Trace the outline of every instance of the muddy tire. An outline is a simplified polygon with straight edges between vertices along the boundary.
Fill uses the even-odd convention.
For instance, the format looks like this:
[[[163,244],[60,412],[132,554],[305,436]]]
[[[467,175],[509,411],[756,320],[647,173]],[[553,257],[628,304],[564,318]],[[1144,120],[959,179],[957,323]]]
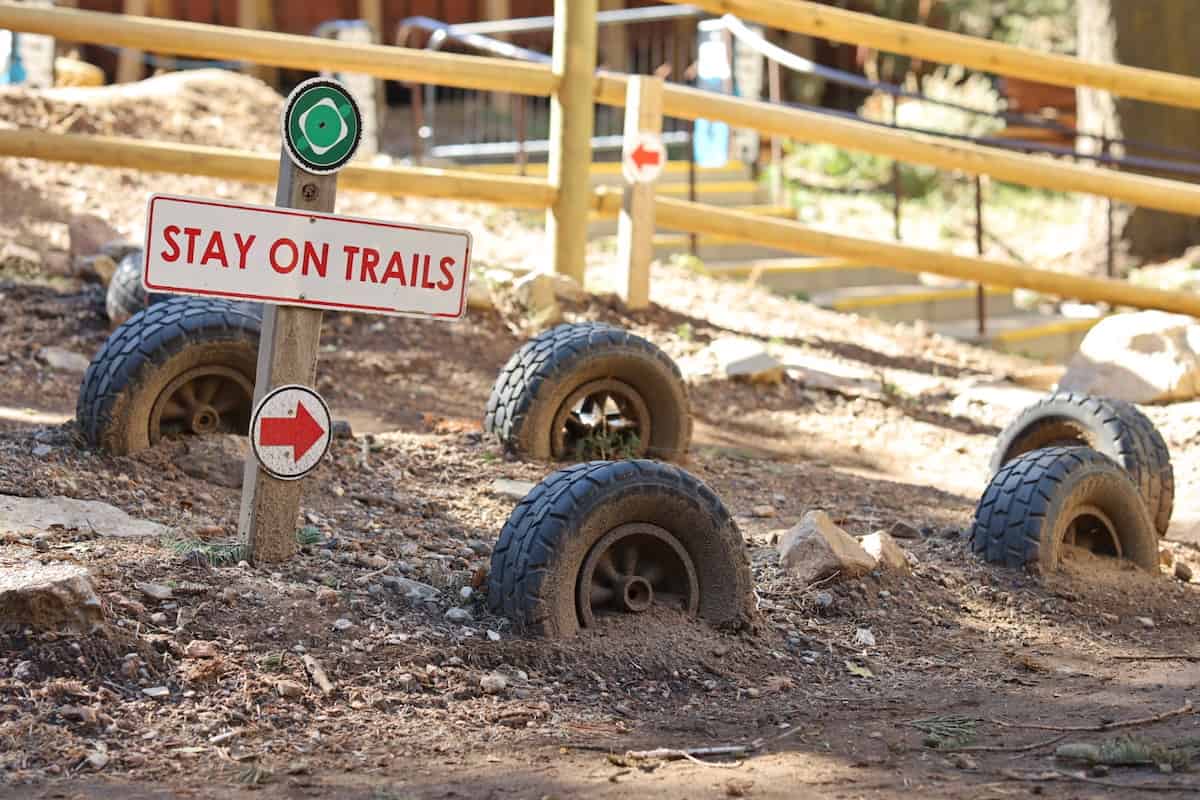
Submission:
[[[1059,392],[1050,395],[1022,412],[1000,435],[991,466],[993,475],[1005,464],[1023,453],[1050,446],[1083,445],[1104,454],[1126,469],[1139,489],[1159,534],[1165,534],[1172,515],[1175,490],[1173,469],[1166,443],[1153,424],[1136,406],[1122,401],[1069,392]]]
[[[215,299],[173,297],[137,313],[116,329],[109,337],[86,371],[77,403],[77,423],[85,442],[119,456],[147,448],[163,436],[185,433],[246,433],[251,409],[261,319],[245,306]]]
[[[1108,457],[1087,447],[1049,447],[1025,453],[1006,463],[992,479],[977,506],[971,537],[972,551],[986,561],[1014,568],[1030,567],[1047,574],[1059,565],[1065,544],[1082,547],[1099,554],[1120,557],[1153,572],[1158,566],[1158,545],[1154,524],[1130,475]]]
[[[119,325],[138,312],[155,303],[167,299],[170,295],[154,293],[147,295],[141,281],[144,256],[144,251],[140,248],[126,253],[121,259],[108,287],[106,297],[106,313],[113,325]]]
[[[608,615],[664,608],[692,614],[720,627],[743,628],[754,619],[752,579],[742,537],[720,499],[700,481],[678,467],[658,462],[638,460],[578,464],[550,475],[519,504],[505,526],[493,552],[488,587],[489,608],[512,618],[523,631],[554,638],[568,637],[599,623]]]
[[[602,323],[562,324],[525,343],[501,370],[488,401],[484,423],[485,431],[495,435],[508,449],[538,459],[570,460],[639,457],[674,460],[684,457],[691,439],[692,422],[686,386],[674,361],[652,343],[627,331]]]

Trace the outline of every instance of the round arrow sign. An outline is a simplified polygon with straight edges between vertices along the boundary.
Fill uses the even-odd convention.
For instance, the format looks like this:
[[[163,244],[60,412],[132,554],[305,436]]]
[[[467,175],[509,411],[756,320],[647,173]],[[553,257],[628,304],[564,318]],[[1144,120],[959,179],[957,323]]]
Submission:
[[[280,480],[296,480],[311,472],[322,460],[329,447],[332,426],[331,417],[327,404],[313,389],[299,385],[286,385],[275,388],[260,401],[253,414],[250,435],[252,449],[258,462],[267,473]]]
[[[662,172],[667,162],[667,153],[660,136],[652,133],[643,132],[633,139],[626,138],[622,161],[623,173],[629,183],[650,183],[656,181]]]
[[[289,96],[282,117],[282,134],[285,147],[290,159],[301,169],[316,174],[330,174],[340,169],[355,155],[363,134],[361,113],[357,104],[347,89],[337,81],[316,77],[297,86]]]

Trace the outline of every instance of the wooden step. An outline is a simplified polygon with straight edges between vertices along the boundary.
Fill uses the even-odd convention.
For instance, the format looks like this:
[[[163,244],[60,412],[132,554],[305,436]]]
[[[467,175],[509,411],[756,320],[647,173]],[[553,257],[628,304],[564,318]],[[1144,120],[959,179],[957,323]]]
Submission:
[[[935,323],[974,319],[977,312],[977,288],[972,285],[941,287],[890,284],[846,287],[812,295],[812,303],[844,313],[853,313],[893,322],[911,322],[919,320]],[[991,287],[985,289],[985,309],[988,316],[1012,313],[1015,309],[1011,290]]]
[[[710,274],[750,280],[782,294],[809,296],[846,287],[880,285],[906,285],[917,284],[919,280],[916,275],[875,265],[868,265],[837,258],[808,258],[786,257],[737,262],[705,263]]]
[[[1097,318],[1078,319],[1055,315],[1028,313],[989,317],[986,321],[985,334],[980,336],[975,322],[966,320],[935,325],[932,329],[943,335],[999,350],[1053,363],[1066,363],[1078,350],[1080,344],[1087,333],[1101,319]]]

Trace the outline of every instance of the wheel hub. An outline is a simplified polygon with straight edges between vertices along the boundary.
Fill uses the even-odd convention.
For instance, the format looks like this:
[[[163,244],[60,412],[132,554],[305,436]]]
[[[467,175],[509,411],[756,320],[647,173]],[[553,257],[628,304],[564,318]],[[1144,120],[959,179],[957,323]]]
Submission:
[[[586,383],[575,390],[560,407],[552,426],[551,454],[555,459],[572,458],[581,460],[589,458],[614,459],[642,456],[646,451],[651,433],[650,413],[641,395],[631,386],[620,380],[607,378]]]
[[[611,530],[592,547],[584,561],[577,581],[576,604],[581,627],[593,626],[598,616],[619,613],[643,613],[654,608],[674,609],[695,615],[699,605],[699,589],[697,575],[692,559],[677,538],[664,528],[646,523],[630,523]]]
[[[149,437],[151,444],[159,441],[162,437],[186,433],[204,435],[220,432],[240,432],[247,427],[254,386],[243,374],[232,368],[216,365],[205,365],[188,370],[171,381],[158,396],[151,411],[149,422]]]

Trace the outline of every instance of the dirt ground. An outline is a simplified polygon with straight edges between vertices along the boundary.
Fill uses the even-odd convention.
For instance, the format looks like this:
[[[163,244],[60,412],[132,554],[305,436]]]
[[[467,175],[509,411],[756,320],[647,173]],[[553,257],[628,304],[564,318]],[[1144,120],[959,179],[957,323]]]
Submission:
[[[492,490],[496,478],[538,481],[555,465],[513,458],[480,431],[484,403],[501,364],[533,330],[501,295],[501,311],[473,312],[460,323],[327,315],[317,385],[355,436],[337,440],[306,490],[302,521],[311,542],[288,564],[257,567],[181,555],[179,540],[201,541],[215,554],[236,537],[241,444],[227,439],[171,440],[127,458],[79,447],[71,424],[80,376],[44,364],[43,347],[58,346],[91,357],[109,334],[101,288],[49,243],[46,230],[99,218],[113,233],[135,234],[150,190],[264,199],[264,187],[13,161],[0,164],[4,238],[42,252],[41,266],[0,273],[0,495],[96,499],[171,528],[163,539],[113,538],[88,530],[0,531],[0,562],[65,560],[90,569],[110,620],[104,635],[83,637],[0,631],[0,795],[7,798],[326,797],[350,798],[791,797],[835,798],[1186,797],[1200,792],[1200,779],[1186,770],[1200,748],[1200,717],[1191,712],[1199,674],[1200,587],[1080,555],[1054,576],[1036,577],[983,564],[969,554],[964,541],[998,429],[1038,393],[1006,380],[1036,366],[905,329],[839,315],[665,265],[653,273],[658,306],[632,314],[606,294],[565,308],[568,321],[604,319],[645,335],[679,361],[688,377],[697,435],[686,468],[711,486],[734,514],[748,546],[759,603],[758,628],[735,636],[683,618],[622,618],[564,642],[528,639],[488,613],[481,589],[491,547],[515,501]],[[906,522],[921,536],[901,542],[918,563],[909,577],[885,573],[810,588],[780,571],[775,546],[780,534],[816,508],[854,535]],[[538,265],[538,237],[510,215],[346,193],[338,210],[471,226],[488,266]],[[731,333],[759,339],[793,367],[780,385],[737,384],[712,374],[706,346]],[[1148,410],[1171,446],[1182,498],[1196,485],[1195,424],[1200,404]],[[1102,743],[1129,736],[1144,763],[1090,769],[1054,757],[1061,743]],[[15,124],[39,124],[47,115],[103,130],[95,109],[8,94],[0,97]],[[629,750],[743,747],[739,757],[704,756],[700,762],[633,757]],[[198,142],[208,125],[185,91],[163,100]],[[434,586],[437,597],[418,603],[392,588],[402,576]],[[122,132],[147,133],[166,115],[114,115]],[[320,662],[335,687],[325,695],[308,679],[304,656]],[[245,126],[249,146],[272,146],[250,123],[225,116],[216,130]],[[1196,545],[1171,542],[1172,556],[1200,569]],[[595,250],[589,269],[600,276],[612,255]],[[138,586],[169,586],[172,597],[156,601]],[[446,618],[451,607],[469,611],[465,622]]]

